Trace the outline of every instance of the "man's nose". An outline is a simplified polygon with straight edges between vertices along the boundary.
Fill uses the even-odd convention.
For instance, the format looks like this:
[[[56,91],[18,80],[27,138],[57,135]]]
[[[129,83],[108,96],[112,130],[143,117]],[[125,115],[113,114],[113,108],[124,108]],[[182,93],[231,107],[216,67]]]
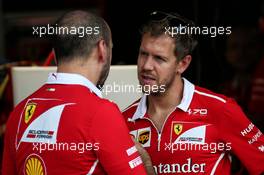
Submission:
[[[148,56],[145,60],[143,67],[144,70],[153,70],[154,65],[153,58],[150,56]]]

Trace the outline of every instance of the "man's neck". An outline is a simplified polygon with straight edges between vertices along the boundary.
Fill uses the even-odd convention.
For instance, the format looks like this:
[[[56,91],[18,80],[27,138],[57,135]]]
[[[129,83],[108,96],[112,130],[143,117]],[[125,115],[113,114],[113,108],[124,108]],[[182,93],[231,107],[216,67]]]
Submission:
[[[182,99],[183,93],[183,81],[180,76],[179,79],[172,84],[169,89],[168,89],[163,93],[165,94],[157,95],[149,95],[148,98],[148,113],[151,114],[162,113],[168,111],[172,111],[178,105],[179,105]]]
[[[166,120],[170,114],[174,111],[177,105],[180,104],[183,95],[183,82],[181,78],[179,76],[179,79],[172,84],[169,89],[167,89],[165,93],[159,96],[151,95],[148,98],[148,108],[147,113],[157,129],[161,132]]]
[[[98,75],[96,75],[100,73],[96,72],[96,65],[91,63],[81,64],[78,62],[72,62],[70,63],[65,63],[58,66],[57,71],[59,73],[71,73],[78,74],[83,76],[96,85],[98,80]]]

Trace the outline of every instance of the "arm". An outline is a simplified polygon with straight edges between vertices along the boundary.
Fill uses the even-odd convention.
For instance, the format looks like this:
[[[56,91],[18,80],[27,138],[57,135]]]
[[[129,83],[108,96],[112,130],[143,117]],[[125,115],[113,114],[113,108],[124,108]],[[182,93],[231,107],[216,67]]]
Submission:
[[[142,161],[134,144],[130,136],[124,120],[122,115],[116,106],[112,104],[106,103],[107,104],[102,104],[101,109],[96,115],[93,119],[92,126],[90,132],[95,143],[99,143],[99,149],[96,153],[99,161],[105,170],[109,175],[113,174],[116,175],[130,174],[135,175],[145,175],[146,173]]]
[[[234,101],[229,100],[224,106],[222,113],[218,116],[219,120],[217,123],[221,137],[226,143],[231,143],[231,147],[233,152],[241,161],[248,170],[250,174],[254,175],[258,175],[264,172],[264,137],[260,130],[250,122],[241,109]]]

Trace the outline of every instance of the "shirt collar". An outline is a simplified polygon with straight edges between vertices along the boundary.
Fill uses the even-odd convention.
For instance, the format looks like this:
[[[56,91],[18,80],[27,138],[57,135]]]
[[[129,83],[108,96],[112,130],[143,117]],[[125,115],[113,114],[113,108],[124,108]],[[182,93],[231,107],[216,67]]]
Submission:
[[[89,80],[83,76],[78,74],[66,73],[50,73],[48,77],[47,84],[66,84],[81,85],[86,87],[90,89],[90,91],[95,93],[95,94],[101,98],[102,98],[102,92]]]
[[[192,100],[193,94],[194,94],[194,90],[195,88],[193,84],[187,80],[188,79],[183,78],[184,85],[183,90],[183,97],[180,103],[177,107],[186,112],[187,112],[188,109]],[[132,118],[133,121],[137,120],[135,119],[143,118],[147,110],[147,95],[144,94],[141,99],[139,103],[135,113],[134,114]]]

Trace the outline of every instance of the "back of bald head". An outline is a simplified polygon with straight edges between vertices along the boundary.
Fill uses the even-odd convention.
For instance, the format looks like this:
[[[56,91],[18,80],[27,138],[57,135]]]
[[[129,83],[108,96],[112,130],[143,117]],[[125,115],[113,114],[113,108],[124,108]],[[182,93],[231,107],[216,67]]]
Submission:
[[[56,31],[52,39],[58,65],[59,65],[65,62],[69,62],[75,59],[84,59],[88,58],[92,51],[92,50],[97,44],[100,40],[104,40],[107,47],[110,47],[111,39],[111,32],[109,27],[105,21],[100,17],[88,12],[82,11],[73,11],[65,14],[56,21],[54,25],[55,31]]]

